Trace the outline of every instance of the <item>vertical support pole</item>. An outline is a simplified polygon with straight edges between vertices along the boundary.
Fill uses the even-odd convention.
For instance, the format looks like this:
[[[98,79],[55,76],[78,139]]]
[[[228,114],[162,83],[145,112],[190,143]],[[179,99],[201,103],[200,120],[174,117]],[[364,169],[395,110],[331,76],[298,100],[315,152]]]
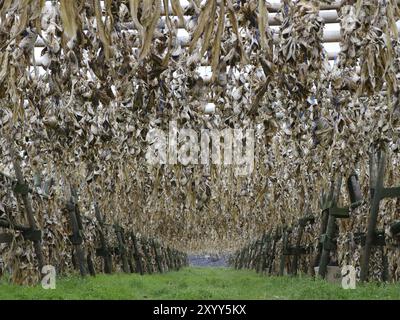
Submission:
[[[319,267],[319,275],[324,278],[325,278],[330,257],[330,252],[333,248],[332,246],[334,230],[335,228],[335,218],[331,215],[329,215],[328,220],[326,233],[323,241],[323,245]]]
[[[175,249],[172,249],[171,251],[172,255],[173,265],[175,270],[179,270],[179,266],[178,263]]]
[[[168,248],[168,253],[170,261],[171,267],[171,269],[175,270],[176,268],[174,259],[172,250],[170,249],[172,248]]]
[[[167,247],[163,247],[163,254],[165,265],[165,269],[166,271],[170,271],[170,265],[167,249]]]
[[[318,244],[317,253],[314,260],[313,266],[319,266],[320,261],[321,259],[323,248],[322,237],[327,231],[328,222],[329,218],[329,209],[327,208],[322,211],[321,223],[320,234],[320,240]]]
[[[144,252],[147,268],[147,272],[150,274],[154,273],[154,269],[153,266],[152,261],[149,250],[148,249],[148,243],[147,239],[141,238],[142,247],[143,249],[143,254]]]
[[[251,250],[251,244],[249,244],[246,251],[245,265],[246,269],[249,269],[250,268],[251,256],[252,251]]]
[[[153,247],[156,263],[157,263],[158,271],[161,273],[163,273],[163,269],[158,248],[158,245],[157,245],[155,240],[153,238],[151,242]]]
[[[167,247],[166,250],[166,255],[168,263],[168,269],[171,270],[173,269],[173,265],[171,253],[170,247]]]
[[[175,270],[179,270],[178,260],[177,258],[177,254],[175,250],[175,249],[172,248],[171,253],[172,251],[172,256],[174,268]]]
[[[319,275],[324,278],[325,278],[330,257],[330,253],[333,248],[333,241],[334,233],[336,225],[336,220],[334,216],[328,213],[328,219],[326,232],[323,236],[322,250],[321,257],[319,265]],[[333,207],[337,202],[339,198],[342,181],[341,177],[337,180],[337,184],[332,199],[332,203],[330,207]]]
[[[138,241],[136,236],[133,231],[131,234],[131,238],[133,243],[134,249],[134,256],[136,263],[136,271],[140,273],[142,276],[144,273],[141,258],[141,254],[139,250],[139,248]]]
[[[259,259],[259,255],[261,244],[261,239],[259,239],[253,242],[253,254],[252,265],[252,269],[256,270],[257,268],[258,263]]]
[[[91,276],[95,276],[96,274],[95,268],[93,262],[92,258],[92,254],[90,251],[87,256],[87,263],[89,272]]]
[[[104,273],[109,274],[113,273],[112,272],[112,259],[109,247],[105,238],[104,231],[104,218],[101,214],[97,202],[95,202],[95,215],[98,221],[99,225],[98,229],[97,227],[97,232],[99,236],[100,243],[100,247],[101,255],[103,259],[104,267]]]
[[[241,250],[238,250],[237,254],[236,263],[236,269],[239,269],[237,270],[241,269],[241,260],[243,253],[243,248],[239,249]]]
[[[21,192],[21,197],[23,201],[24,206],[27,219],[31,230],[30,231],[34,233],[41,232],[37,228],[34,217],[32,206],[30,200],[28,196],[28,191],[24,192]],[[19,158],[16,154],[11,141],[9,141],[9,147],[10,155],[12,159],[15,173],[16,174],[17,184],[26,190],[26,184],[23,176]],[[39,271],[40,272],[45,264],[41,244],[41,240],[34,239],[33,243],[36,256],[38,261]],[[15,194],[18,200],[18,193]]]
[[[253,242],[252,242],[250,246],[250,257],[249,261],[248,266],[249,269],[253,269],[254,265],[255,265],[255,261],[256,251],[257,241]]]
[[[285,254],[287,249],[288,241],[288,232],[286,227],[285,226],[283,231],[282,246],[282,251],[280,261],[279,276],[283,276],[284,272],[285,263],[286,259],[286,255]]]
[[[295,248],[295,252],[293,260],[293,268],[292,272],[295,277],[297,275],[298,263],[300,254],[300,250],[301,240],[302,238],[305,225],[302,223],[300,223],[299,226],[298,234],[296,240]]]
[[[114,229],[117,237],[118,245],[119,252],[122,264],[122,268],[125,273],[129,273],[130,272],[129,267],[128,260],[127,260],[125,243],[123,233],[124,231],[122,227],[118,225],[114,225]]]
[[[72,235],[70,237],[71,242],[73,246],[75,258],[79,268],[81,276],[83,277],[87,275],[87,271],[85,258],[84,251],[81,245],[83,241],[81,228],[79,228],[79,224],[76,212],[76,205],[71,195],[67,203],[67,210],[72,231]]]
[[[332,204],[334,193],[335,188],[335,184],[332,180],[329,193],[327,197],[326,198],[325,193],[322,194],[321,199],[322,216],[321,219],[319,243],[318,244],[317,253],[315,256],[314,260],[313,267],[319,266],[321,259],[323,248],[323,243],[322,241],[324,236],[327,232],[327,229],[329,217],[329,208]]]
[[[255,262],[257,252],[256,252],[258,244],[257,245],[257,241],[254,241],[251,245],[251,251],[249,264],[249,268],[251,269],[255,268],[256,262],[256,260]]]
[[[268,263],[268,274],[272,274],[273,270],[274,263],[276,251],[276,245],[280,238],[280,233],[279,228],[276,228],[273,240],[273,244],[271,252],[269,256]]]
[[[266,270],[267,266],[267,262],[269,250],[270,249],[271,239],[270,235],[266,233],[264,236],[261,255],[260,272],[264,272]]]
[[[293,265],[293,275],[296,276],[297,274],[298,269],[299,261],[301,254],[306,253],[302,251],[303,249],[301,246],[301,242],[304,232],[305,228],[307,224],[313,224],[315,220],[314,216],[310,213],[311,214],[306,214],[304,217],[299,219],[298,228],[298,232],[295,246],[294,250],[295,250],[294,254]]]
[[[234,264],[235,269],[240,269],[240,259],[242,251],[240,250],[241,251],[237,251],[235,255]]]
[[[243,269],[244,268],[244,264],[245,258],[246,247],[242,248],[242,249],[240,253],[239,262],[239,269]]]
[[[389,281],[389,263],[387,255],[383,246],[381,246],[382,265],[382,275],[381,280],[384,282]]]
[[[382,199],[383,182],[385,170],[385,153],[381,151],[378,154],[378,169],[374,178],[375,184],[370,186],[374,190],[371,192],[372,196],[372,200],[369,218],[368,221],[368,227],[366,236],[366,240],[363,253],[361,260],[361,267],[360,278],[361,282],[366,281],[368,277],[370,256],[374,238],[375,237],[376,227],[378,216],[380,200]],[[374,175],[374,172],[371,172],[371,175]],[[375,166],[371,163],[372,168]]]
[[[162,265],[162,267],[165,273],[166,272],[168,271],[168,267],[165,253],[165,247],[162,245],[161,244],[159,249],[160,251],[160,257]]]
[[[243,257],[243,267],[244,269],[248,269],[249,268],[250,252],[250,244],[248,244],[245,248],[245,249]]]
[[[241,269],[247,268],[246,267],[246,262],[248,249],[248,245],[247,245],[243,248],[241,258]]]

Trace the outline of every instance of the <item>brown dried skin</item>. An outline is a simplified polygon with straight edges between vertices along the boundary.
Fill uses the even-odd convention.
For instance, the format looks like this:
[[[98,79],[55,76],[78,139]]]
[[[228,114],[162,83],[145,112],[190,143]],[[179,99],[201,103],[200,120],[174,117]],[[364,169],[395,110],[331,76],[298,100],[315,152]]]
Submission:
[[[280,65],[281,75],[280,83],[284,85],[291,94],[297,95],[300,101],[308,97],[313,86],[320,81],[323,70],[323,64],[324,56],[322,43],[324,26],[322,18],[318,15],[319,11],[319,7],[316,3],[301,1],[295,6],[288,1],[284,4],[283,14],[283,18],[280,35],[280,44],[276,64]]]
[[[399,16],[399,12],[396,1],[391,1],[387,2],[381,1],[358,1],[357,3],[342,6],[341,11],[341,52],[339,55],[339,66],[344,72],[347,67],[354,68],[357,64],[357,60],[359,57],[361,70],[358,85],[351,91],[357,91],[357,95],[366,94],[371,95],[382,90],[383,83],[387,84],[388,95],[394,92],[396,85],[396,77],[397,71],[394,65],[395,51],[393,39],[398,37],[396,22]]]

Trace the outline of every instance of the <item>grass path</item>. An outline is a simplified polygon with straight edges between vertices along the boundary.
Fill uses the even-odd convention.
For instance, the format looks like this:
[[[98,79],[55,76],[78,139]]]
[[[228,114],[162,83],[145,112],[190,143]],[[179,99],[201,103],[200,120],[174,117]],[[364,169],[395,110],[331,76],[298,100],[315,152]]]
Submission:
[[[400,284],[376,284],[358,285],[355,290],[344,290],[340,286],[307,277],[270,277],[262,276],[252,271],[223,268],[210,268],[190,267],[177,272],[142,276],[135,274],[98,275],[94,278],[89,277],[84,279],[74,276],[58,279],[56,290],[45,290],[40,287],[24,287],[12,285],[0,280],[0,300],[9,299],[400,299]]]

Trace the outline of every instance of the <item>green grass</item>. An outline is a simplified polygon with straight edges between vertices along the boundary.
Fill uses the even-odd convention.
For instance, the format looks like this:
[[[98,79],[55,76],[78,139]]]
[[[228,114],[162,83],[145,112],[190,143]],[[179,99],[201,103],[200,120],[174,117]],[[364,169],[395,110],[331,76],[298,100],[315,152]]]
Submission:
[[[0,281],[0,300],[9,299],[400,299],[400,284],[378,284],[372,283],[364,285],[359,284],[355,290],[344,290],[339,285],[331,284],[321,280],[315,280],[309,277],[269,277],[260,275],[252,271],[242,270],[235,270],[227,268],[198,268],[190,267],[177,272],[170,272],[165,274],[145,275],[130,274],[98,275],[94,278],[90,277],[83,279],[77,276],[73,276],[57,280],[57,288],[53,290],[43,290],[41,286],[31,287],[25,287],[8,284],[4,280]]]

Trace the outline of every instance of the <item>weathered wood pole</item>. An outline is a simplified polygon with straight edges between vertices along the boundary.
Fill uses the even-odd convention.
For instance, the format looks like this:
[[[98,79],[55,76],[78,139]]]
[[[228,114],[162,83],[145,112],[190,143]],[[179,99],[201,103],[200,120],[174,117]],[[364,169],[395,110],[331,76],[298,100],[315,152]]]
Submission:
[[[141,238],[141,242],[144,255],[146,263],[147,268],[147,272],[150,274],[154,273],[154,269],[153,267],[151,254],[150,254],[148,246],[148,240],[143,238]]]
[[[276,252],[276,245],[279,240],[281,237],[280,231],[279,228],[276,228],[273,240],[273,243],[271,253],[269,254],[268,263],[268,274],[272,274],[273,270],[274,263]]]
[[[103,259],[103,267],[104,273],[109,274],[113,273],[112,272],[112,257],[110,252],[109,247],[105,238],[104,231],[104,218],[101,214],[101,213],[98,205],[96,201],[94,206],[95,210],[95,215],[98,222],[99,226],[97,229],[97,233],[99,237],[100,243],[100,248],[96,251],[98,251],[98,255],[102,257]]]
[[[161,261],[160,256],[160,254],[158,248],[158,244],[153,238],[151,242],[154,252],[155,258],[157,265],[159,273],[163,273],[164,272]]]
[[[385,170],[385,153],[379,150],[377,154],[378,159],[376,168],[376,157],[374,160],[374,155],[372,155],[370,163],[371,168],[370,173],[371,182],[370,189],[371,188],[371,193],[372,199],[368,224],[365,244],[363,252],[361,259],[361,267],[360,278],[361,282],[366,281],[368,277],[370,256],[376,230],[376,226],[378,217],[379,207],[380,201],[382,197],[383,186],[383,182]]]
[[[261,261],[259,265],[260,266],[259,270],[260,268],[259,272],[263,272],[266,270],[267,266],[267,264],[268,254],[270,250],[271,238],[269,234],[265,232],[262,246],[261,259]]]
[[[33,240],[34,248],[36,257],[38,261],[39,271],[40,272],[45,264],[41,244],[41,233],[38,229],[35,221],[32,207],[31,202],[28,195],[29,191],[27,190],[29,189],[25,181],[23,176],[19,158],[16,154],[13,146],[11,141],[9,141],[9,145],[10,155],[11,156],[17,181],[17,185],[14,189],[17,199],[20,193],[24,206],[26,215],[30,228],[30,232],[33,234],[40,234],[40,237]]]
[[[131,232],[131,238],[133,243],[134,251],[134,256],[136,263],[136,271],[142,275],[144,274],[141,258],[141,254],[139,250],[138,240],[134,232]]]
[[[322,245],[322,250],[321,257],[319,265],[319,272],[318,272],[321,277],[325,278],[330,257],[330,252],[334,249],[334,245],[333,240],[336,224],[336,220],[334,216],[330,214],[328,210],[328,220],[327,225],[326,232],[323,236]],[[331,202],[330,209],[334,204],[336,204],[339,198],[340,193],[340,189],[342,181],[342,178],[340,177],[337,182],[335,190],[331,199],[332,203]]]
[[[120,226],[116,224],[114,226],[115,233],[117,237],[118,245],[118,249],[122,264],[122,268],[123,272],[128,273],[130,272],[127,256],[125,243],[123,233],[124,233],[124,229]]]
[[[76,206],[71,195],[66,205],[69,218],[70,225],[72,230],[72,235],[70,236],[70,240],[73,246],[75,259],[78,265],[81,276],[83,277],[87,275],[87,269],[85,263],[85,258],[84,251],[81,246],[83,241],[82,234],[81,230],[80,230],[76,213]]]
[[[293,265],[292,272],[295,277],[297,274],[299,257],[300,257],[301,240],[303,235],[305,224],[304,226],[302,222],[300,222],[298,230],[297,238],[296,239],[295,250],[293,260]]]
[[[283,276],[286,259],[286,252],[288,244],[288,231],[286,227],[285,226],[283,230],[282,245],[282,250],[280,260],[279,276]]]

